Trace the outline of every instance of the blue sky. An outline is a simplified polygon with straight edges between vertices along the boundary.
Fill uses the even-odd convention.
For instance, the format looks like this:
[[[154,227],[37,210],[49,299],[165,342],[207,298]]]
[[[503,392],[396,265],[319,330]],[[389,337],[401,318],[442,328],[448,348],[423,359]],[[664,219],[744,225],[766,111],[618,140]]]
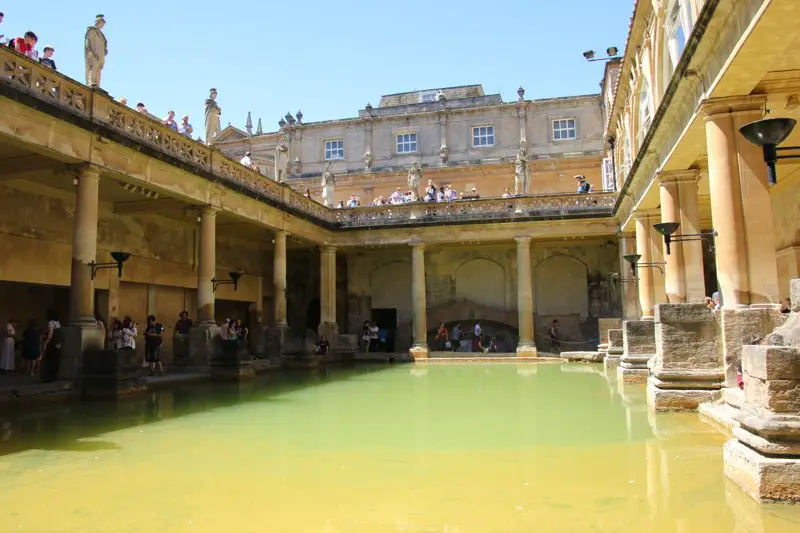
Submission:
[[[6,2],[0,33],[10,37],[32,30],[39,36],[39,51],[48,43],[57,49],[54,57],[61,72],[83,81],[83,35],[98,13],[105,14],[109,51],[101,85],[115,98],[125,96],[131,106],[142,100],[152,113],[162,117],[172,108],[178,115],[189,114],[197,132],[203,125],[203,103],[211,87],[218,88],[223,123],[244,127],[247,112],[264,119],[264,131],[275,131],[279,117],[302,108],[305,122],[354,116],[368,102],[377,105],[381,95],[412,90],[481,83],[487,93],[500,92],[505,100],[513,100],[520,84],[526,89],[526,99],[597,93],[604,63],[587,63],[581,55],[586,49],[604,50],[613,44],[623,49],[634,0],[495,0],[491,2],[470,0],[405,0],[401,2],[337,0],[272,1],[244,0],[213,2],[206,0],[70,1]]]

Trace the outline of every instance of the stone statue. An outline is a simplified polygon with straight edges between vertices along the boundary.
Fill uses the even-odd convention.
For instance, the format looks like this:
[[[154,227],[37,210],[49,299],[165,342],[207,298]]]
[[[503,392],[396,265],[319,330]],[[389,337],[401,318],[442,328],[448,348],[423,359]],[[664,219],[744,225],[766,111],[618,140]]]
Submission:
[[[527,152],[524,148],[520,148],[517,154],[515,164],[515,176],[514,189],[515,195],[528,194],[528,185]]]
[[[205,114],[206,144],[210,145],[212,140],[220,134],[221,130],[220,121],[221,109],[216,101],[217,93],[217,89],[211,88],[209,97],[205,102]]]
[[[448,163],[449,159],[449,149],[446,145],[442,145],[440,149],[440,160],[442,165],[446,165]]]
[[[325,167],[321,179],[323,205],[327,207],[334,207],[334,200],[335,176],[331,169],[332,163],[328,162]]]
[[[418,190],[419,184],[422,179],[422,170],[420,164],[415,162],[409,170],[408,173],[407,182],[409,190],[413,192],[416,198],[419,198],[419,192]]]
[[[373,156],[371,152],[372,151],[366,151],[363,160],[365,165],[365,169],[368,171],[372,171],[373,160]]]
[[[101,72],[104,66],[105,60],[108,53],[107,40],[101,29],[105,26],[104,15],[100,14],[96,16],[95,25],[88,27],[85,36],[85,71],[86,85],[92,88],[97,88],[100,86]]]

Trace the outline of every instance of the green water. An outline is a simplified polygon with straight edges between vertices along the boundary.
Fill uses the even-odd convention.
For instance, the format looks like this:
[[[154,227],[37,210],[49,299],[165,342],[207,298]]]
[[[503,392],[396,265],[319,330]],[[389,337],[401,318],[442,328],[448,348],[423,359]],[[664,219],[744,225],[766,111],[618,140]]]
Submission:
[[[549,364],[525,365],[477,365],[383,366],[321,372],[313,375],[262,379],[243,386],[200,385],[153,393],[119,404],[54,405],[0,414],[0,532],[371,532],[703,532],[800,532],[800,506],[758,505],[722,475],[722,444],[727,439],[691,414],[648,416],[642,386],[619,388],[594,366]]]

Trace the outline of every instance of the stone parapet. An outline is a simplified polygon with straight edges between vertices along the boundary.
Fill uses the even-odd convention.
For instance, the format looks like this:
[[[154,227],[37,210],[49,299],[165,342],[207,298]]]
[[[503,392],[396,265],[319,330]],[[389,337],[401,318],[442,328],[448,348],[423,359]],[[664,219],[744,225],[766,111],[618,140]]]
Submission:
[[[725,474],[754,498],[764,501],[800,501],[800,348],[779,346],[748,345],[743,347],[742,354],[744,390],[744,400],[737,418],[741,426],[733,430],[733,438],[724,447]]]
[[[655,334],[656,354],[650,365],[651,372],[648,381],[648,405],[657,411],[672,410],[696,410],[700,403],[712,401],[719,397],[724,376],[718,359],[716,341],[716,322],[713,313],[703,304],[662,304],[656,306],[655,319]]]
[[[632,320],[623,322],[623,351],[617,371],[618,380],[623,383],[642,383],[646,381],[649,373],[648,364],[656,352],[655,339],[655,322],[651,320]]]

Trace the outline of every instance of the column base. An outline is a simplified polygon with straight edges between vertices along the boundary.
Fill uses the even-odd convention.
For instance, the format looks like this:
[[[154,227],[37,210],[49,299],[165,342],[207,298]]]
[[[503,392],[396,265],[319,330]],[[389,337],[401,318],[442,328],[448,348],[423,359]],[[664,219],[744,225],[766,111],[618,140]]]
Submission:
[[[532,344],[528,345],[519,345],[516,349],[516,353],[517,357],[538,357],[538,352],[536,346]]]
[[[84,364],[84,359],[87,353],[101,351],[105,346],[105,338],[104,331],[96,326],[96,320],[91,322],[75,323],[64,326],[64,341],[59,359],[56,363],[57,367],[57,378],[65,380],[74,379],[80,375]],[[48,365],[47,361],[43,361],[43,373]]]
[[[618,366],[616,370],[618,383],[646,383],[650,371],[646,368],[637,368]]]
[[[412,346],[409,350],[409,354],[414,361],[419,360],[428,359],[429,355],[429,349],[427,345],[418,345]]]
[[[246,345],[242,345],[236,340],[224,340],[220,338],[216,338],[214,343],[213,352],[209,360],[209,372],[213,380],[224,381],[235,381],[255,378],[255,370],[252,365],[251,360]]]
[[[263,328],[262,343],[259,349],[259,353],[270,358],[275,357],[279,357],[283,354],[288,352],[290,337],[290,329],[286,323],[273,323]]]
[[[146,384],[141,375],[141,367],[137,360],[135,350],[89,350],[84,354],[80,382],[81,397],[88,400],[103,399],[116,399],[141,393],[147,390]]]
[[[717,401],[721,396],[721,391],[718,389],[685,389],[661,388],[657,385],[660,383],[655,377],[650,376],[647,381],[647,403],[650,408],[656,411],[696,411],[701,403]]]
[[[221,349],[217,343],[220,338],[221,328],[214,324],[210,325],[197,325],[190,330],[189,338],[188,361],[191,366],[208,366],[216,351]]]
[[[725,475],[751,497],[762,502],[800,502],[800,456],[781,458],[767,457],[734,439],[727,441],[723,448],[724,468]]]
[[[621,359],[621,355],[607,353],[603,361],[605,371],[608,372],[609,370],[616,369],[620,364]]]

